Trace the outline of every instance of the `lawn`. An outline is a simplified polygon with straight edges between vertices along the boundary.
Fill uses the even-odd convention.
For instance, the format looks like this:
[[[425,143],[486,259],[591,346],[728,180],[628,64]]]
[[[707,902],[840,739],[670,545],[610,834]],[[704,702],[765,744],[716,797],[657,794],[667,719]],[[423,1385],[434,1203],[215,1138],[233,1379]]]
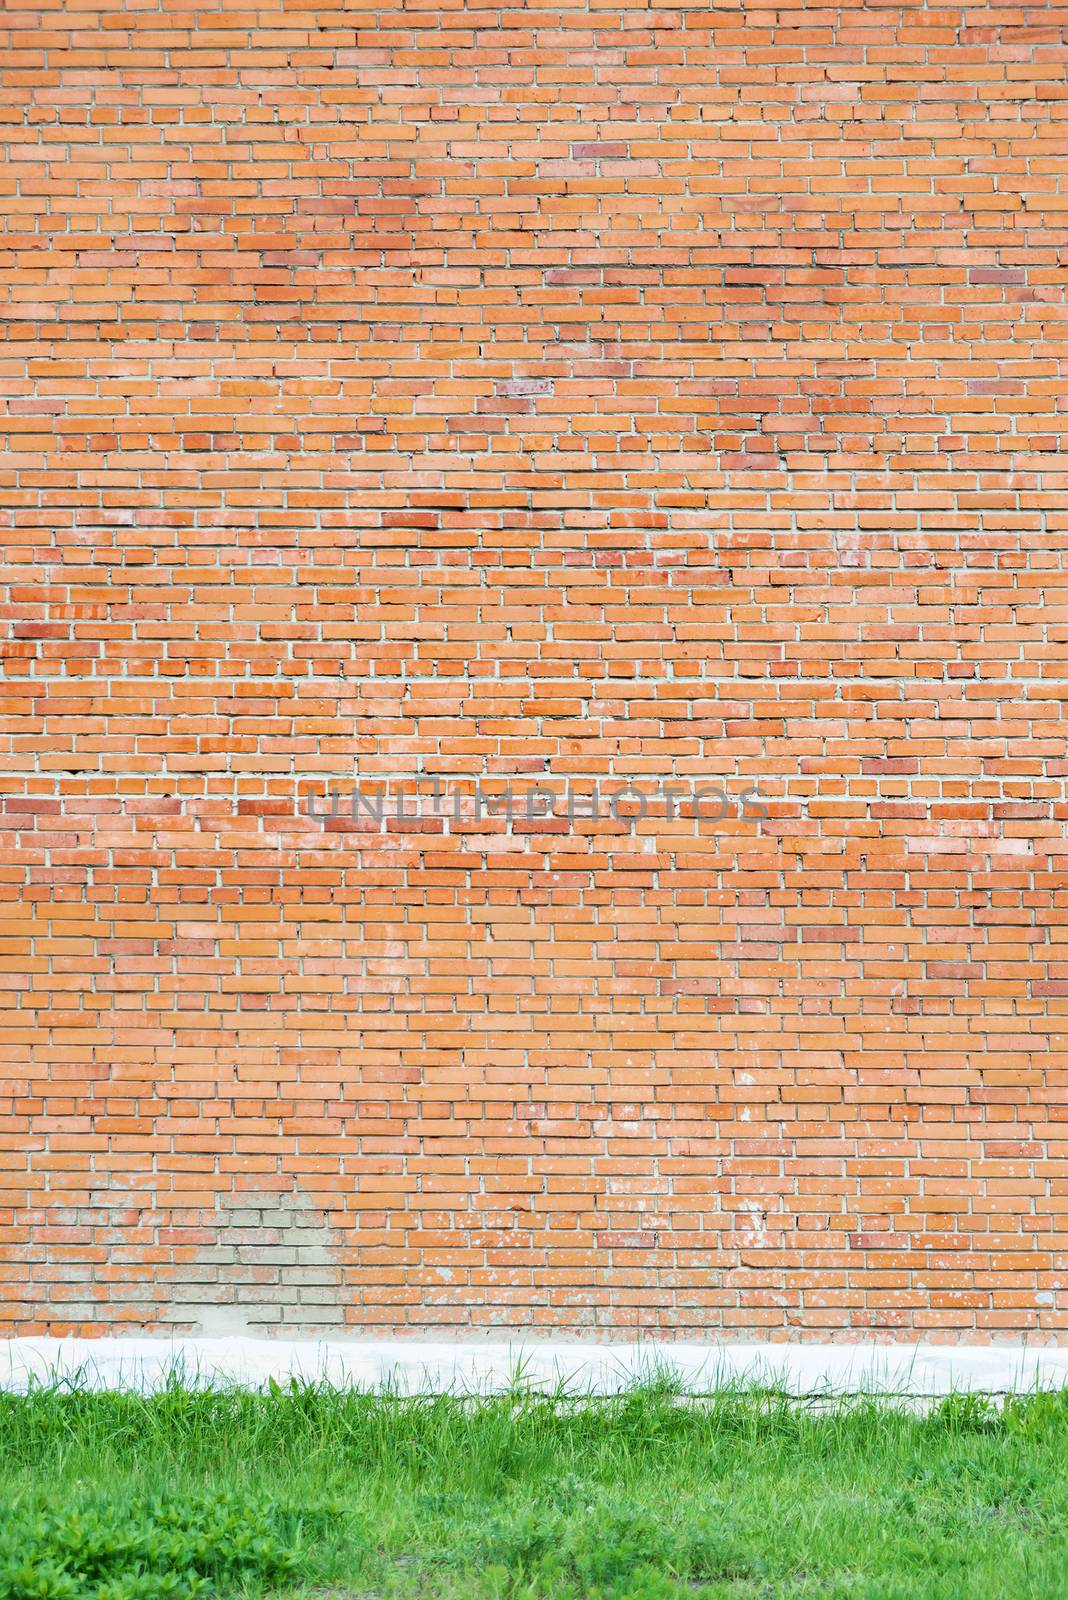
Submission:
[[[154,1600],[255,1595],[464,1600],[579,1600],[741,1600],[756,1596],[798,1600],[1002,1600],[1068,1597],[1068,1394],[1032,1396],[1003,1405],[957,1397],[925,1412],[870,1401],[809,1408],[780,1395],[733,1391],[686,1403],[664,1383],[599,1401],[511,1396],[489,1401],[416,1400],[296,1386],[259,1393],[168,1388],[152,1397],[51,1389],[0,1397],[0,1600]]]

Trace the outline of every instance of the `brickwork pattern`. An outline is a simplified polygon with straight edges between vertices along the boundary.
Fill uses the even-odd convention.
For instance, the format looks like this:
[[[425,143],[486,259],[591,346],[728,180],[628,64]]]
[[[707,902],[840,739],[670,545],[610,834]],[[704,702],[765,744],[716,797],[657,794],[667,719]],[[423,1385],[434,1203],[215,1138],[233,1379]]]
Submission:
[[[615,1],[482,8],[473,0],[262,7],[13,0],[0,18],[3,229],[0,940],[0,1326],[9,1331],[251,1327],[968,1338],[1053,1337],[1068,1324],[1068,742],[1068,477],[1063,456],[1068,387],[1068,6]],[[726,815],[624,802],[593,816],[593,790],[724,783]],[[480,807],[474,783],[552,791],[550,815]],[[459,802],[443,816],[403,801],[403,787],[440,781]],[[383,821],[325,795],[388,785]],[[755,785],[764,815],[737,803]]]

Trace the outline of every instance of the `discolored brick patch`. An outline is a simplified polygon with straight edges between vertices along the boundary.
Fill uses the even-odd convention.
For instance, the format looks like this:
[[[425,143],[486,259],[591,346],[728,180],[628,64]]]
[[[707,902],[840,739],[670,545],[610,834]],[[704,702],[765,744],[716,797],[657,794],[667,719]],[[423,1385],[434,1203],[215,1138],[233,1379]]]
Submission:
[[[168,1278],[172,1292],[170,1305],[161,1312],[160,1320],[205,1335],[288,1333],[344,1327],[346,1292],[335,1239],[324,1216],[299,1189],[288,1192],[242,1192],[239,1196],[219,1195],[214,1212],[204,1218],[203,1228],[212,1241],[195,1250],[189,1261],[174,1268]]]

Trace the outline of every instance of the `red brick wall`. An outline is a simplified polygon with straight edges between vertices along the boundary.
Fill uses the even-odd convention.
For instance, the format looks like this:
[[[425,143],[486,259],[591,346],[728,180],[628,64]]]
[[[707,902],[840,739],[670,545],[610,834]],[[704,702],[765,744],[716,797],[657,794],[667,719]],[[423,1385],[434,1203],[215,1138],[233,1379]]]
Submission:
[[[481,9],[469,1],[246,10],[31,2],[3,13],[5,280],[0,896],[3,1053],[2,1319],[10,1329],[311,1327],[967,1337],[1053,1335],[1068,1319],[1066,1211],[1068,520],[1063,449],[1068,351],[1068,6],[592,3]],[[566,816],[566,792],[724,782],[729,815]],[[306,798],[351,787],[441,781],[460,816],[310,818]],[[554,787],[553,818],[473,815],[471,783]]]

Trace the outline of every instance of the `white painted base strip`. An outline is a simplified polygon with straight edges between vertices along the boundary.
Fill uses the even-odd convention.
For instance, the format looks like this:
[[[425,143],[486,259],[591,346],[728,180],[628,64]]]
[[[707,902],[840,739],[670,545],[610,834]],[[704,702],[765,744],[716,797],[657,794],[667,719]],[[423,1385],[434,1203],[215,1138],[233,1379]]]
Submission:
[[[534,1341],[304,1340],[128,1336],[92,1338],[18,1338],[0,1343],[0,1389],[13,1390],[56,1379],[93,1387],[152,1390],[176,1372],[190,1382],[265,1387],[269,1380],[321,1380],[335,1386],[374,1390],[387,1386],[402,1393],[494,1393],[517,1383],[542,1391],[610,1393],[663,1371],[677,1376],[689,1392],[706,1393],[729,1383],[776,1384],[796,1394],[861,1393],[938,1396],[959,1390],[999,1394],[1068,1385],[1068,1347],[1008,1345],[691,1343],[681,1342],[598,1343],[557,1340]]]

